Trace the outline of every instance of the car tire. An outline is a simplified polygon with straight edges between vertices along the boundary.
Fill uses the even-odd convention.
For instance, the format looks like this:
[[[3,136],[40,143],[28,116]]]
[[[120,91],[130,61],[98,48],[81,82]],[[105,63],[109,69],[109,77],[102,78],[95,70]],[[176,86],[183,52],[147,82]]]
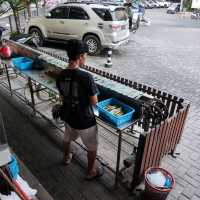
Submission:
[[[44,38],[42,32],[41,33],[40,29],[36,28],[32,28],[29,30],[29,34],[34,35],[36,39],[36,41],[39,46],[43,46],[44,44]]]
[[[98,38],[96,37],[98,36],[90,35],[86,35],[83,40],[87,45],[88,47],[88,54],[93,56],[94,55],[98,55],[100,52],[101,48],[101,44]]]

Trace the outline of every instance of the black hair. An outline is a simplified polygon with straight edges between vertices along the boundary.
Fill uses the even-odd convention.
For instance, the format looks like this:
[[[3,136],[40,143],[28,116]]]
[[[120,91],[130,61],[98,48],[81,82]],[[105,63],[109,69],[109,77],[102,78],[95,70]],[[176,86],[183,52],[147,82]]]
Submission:
[[[80,55],[88,52],[88,46],[83,42],[79,40],[73,39],[74,40],[70,40],[68,41],[66,51],[67,51],[69,60],[73,60],[73,61],[77,60]]]

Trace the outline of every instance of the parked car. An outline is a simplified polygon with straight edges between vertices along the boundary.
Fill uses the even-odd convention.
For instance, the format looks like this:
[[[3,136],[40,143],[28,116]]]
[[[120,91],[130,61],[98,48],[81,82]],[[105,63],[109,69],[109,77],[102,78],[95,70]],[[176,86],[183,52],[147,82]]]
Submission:
[[[45,41],[66,41],[70,39],[79,39],[84,41],[88,46],[90,55],[94,55],[99,53],[101,49],[105,47],[116,48],[121,45],[127,42],[129,37],[129,31],[128,18],[124,7],[120,6],[108,5],[93,4],[87,3],[65,3],[57,6],[49,12],[48,16],[31,18],[28,24],[28,33],[34,35],[38,42],[41,47]]]
[[[141,3],[144,3],[145,7],[146,8],[150,8],[151,9],[155,7],[155,5],[146,0]]]
[[[125,2],[123,1],[125,0],[116,0],[116,4],[122,6],[123,6]]]
[[[180,11],[180,3],[172,3],[174,4],[170,4],[172,5],[168,7],[167,12],[169,14],[174,14]]]
[[[191,15],[191,19],[200,19],[200,11],[199,10],[195,10]]]
[[[151,8],[156,8],[158,6],[155,4],[156,3],[151,0],[146,1],[153,7]]]
[[[164,7],[167,8],[171,5],[171,2],[169,1],[163,1],[164,3]]]
[[[151,0],[155,5],[156,8],[160,8],[161,6],[158,1],[154,0]]]
[[[164,8],[165,6],[165,4],[163,0],[157,0],[158,5],[159,3],[160,8]]]

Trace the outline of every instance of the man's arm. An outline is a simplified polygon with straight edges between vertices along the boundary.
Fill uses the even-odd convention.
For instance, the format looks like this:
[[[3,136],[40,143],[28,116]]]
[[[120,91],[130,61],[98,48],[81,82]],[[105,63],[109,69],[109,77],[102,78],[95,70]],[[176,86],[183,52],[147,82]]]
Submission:
[[[95,95],[93,96],[88,97],[90,98],[90,102],[92,106],[93,104],[95,106],[98,102],[98,97]]]
[[[95,106],[98,102],[98,98],[97,95],[99,92],[99,91],[96,85],[92,76],[90,74],[89,76],[88,91],[90,104]]]

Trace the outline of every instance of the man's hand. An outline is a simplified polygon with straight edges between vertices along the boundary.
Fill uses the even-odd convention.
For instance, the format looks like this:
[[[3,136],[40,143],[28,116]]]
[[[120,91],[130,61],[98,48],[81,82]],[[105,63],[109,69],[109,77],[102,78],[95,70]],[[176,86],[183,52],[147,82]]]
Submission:
[[[64,96],[60,95],[58,99],[58,100],[61,104],[64,100]]]

